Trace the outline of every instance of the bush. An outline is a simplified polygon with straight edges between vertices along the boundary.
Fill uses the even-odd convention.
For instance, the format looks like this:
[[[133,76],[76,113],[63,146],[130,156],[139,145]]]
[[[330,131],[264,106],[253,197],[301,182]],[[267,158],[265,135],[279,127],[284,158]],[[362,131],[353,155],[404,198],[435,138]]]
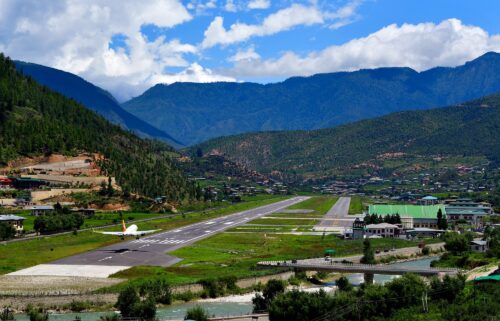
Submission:
[[[425,255],[429,255],[430,253],[430,248],[428,246],[424,246],[422,249],[422,254]]]
[[[120,315],[115,313],[113,314],[108,314],[101,316],[100,316],[99,320],[102,321],[121,321]]]
[[[3,240],[7,240],[15,237],[16,233],[16,231],[14,227],[12,225],[1,222],[0,223],[0,239]]]
[[[337,288],[338,286],[339,291],[349,291],[353,289],[353,287],[349,282],[349,281],[346,276],[341,276],[336,282]]]
[[[203,307],[197,305],[197,306],[191,308],[187,310],[184,320],[189,320],[204,321],[208,321],[209,316],[206,310],[202,308]]]
[[[156,302],[169,305],[172,301],[172,292],[170,286],[165,279],[155,279],[142,283],[139,288],[139,294],[144,297],[147,297],[152,299]]]
[[[33,309],[35,308],[30,308],[28,312],[28,314],[30,321],[47,321],[49,320],[49,316],[47,312],[41,308]]]
[[[5,307],[0,313],[0,320],[3,321],[13,321],[15,320],[13,310],[12,311],[9,307]]]

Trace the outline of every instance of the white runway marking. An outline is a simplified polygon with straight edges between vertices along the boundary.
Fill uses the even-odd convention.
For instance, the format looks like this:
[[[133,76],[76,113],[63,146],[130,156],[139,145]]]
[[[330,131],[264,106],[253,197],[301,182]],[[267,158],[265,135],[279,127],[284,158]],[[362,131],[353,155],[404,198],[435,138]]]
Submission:
[[[210,222],[206,222],[205,225],[210,225],[216,223],[213,221],[208,221]]]
[[[234,222],[225,222],[227,223],[223,223],[226,225],[232,224]]]

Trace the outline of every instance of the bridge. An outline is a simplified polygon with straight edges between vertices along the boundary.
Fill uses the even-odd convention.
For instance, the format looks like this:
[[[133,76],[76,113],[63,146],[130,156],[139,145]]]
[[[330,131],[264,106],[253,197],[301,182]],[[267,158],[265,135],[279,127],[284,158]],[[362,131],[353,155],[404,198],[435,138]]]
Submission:
[[[424,276],[442,275],[443,274],[455,275],[459,273],[459,270],[454,268],[441,268],[423,267],[401,266],[397,266],[389,264],[367,264],[351,263],[337,262],[330,260],[326,261],[323,259],[315,259],[317,260],[297,261],[264,261],[257,263],[257,267],[264,268],[280,268],[304,270],[321,271],[348,273],[386,274],[387,275],[401,275],[407,273],[412,273]]]

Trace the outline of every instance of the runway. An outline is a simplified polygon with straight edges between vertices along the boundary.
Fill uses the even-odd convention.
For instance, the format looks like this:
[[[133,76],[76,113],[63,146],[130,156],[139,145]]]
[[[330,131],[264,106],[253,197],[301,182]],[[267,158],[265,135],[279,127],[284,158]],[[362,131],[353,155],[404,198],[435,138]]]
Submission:
[[[65,258],[49,263],[14,272],[13,275],[70,275],[77,274],[77,271],[89,266],[89,269],[100,270],[99,277],[105,277],[119,270],[138,265],[169,266],[182,260],[166,253],[191,244],[197,241],[263,216],[279,211],[309,198],[310,197],[300,196],[252,209],[189,225],[172,230],[162,232],[138,239],[123,242]],[[104,272],[108,269],[110,273]]]
[[[314,225],[314,230],[319,231],[337,231],[341,232],[347,227],[351,227],[355,216],[350,216],[348,215],[351,197],[340,197],[337,201],[332,207],[325,215],[321,221],[315,227]]]

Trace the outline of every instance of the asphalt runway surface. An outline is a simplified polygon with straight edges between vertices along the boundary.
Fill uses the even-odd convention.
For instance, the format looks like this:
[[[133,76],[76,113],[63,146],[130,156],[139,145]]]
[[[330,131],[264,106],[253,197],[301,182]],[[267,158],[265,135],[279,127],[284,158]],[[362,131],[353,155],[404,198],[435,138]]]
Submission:
[[[354,218],[348,215],[351,198],[349,197],[340,197],[337,201],[332,207],[325,215],[321,221],[314,228],[315,230],[319,230],[331,228],[336,227],[341,227],[345,228],[347,227],[351,227],[353,222]]]
[[[136,266],[140,265],[163,266],[170,266],[182,260],[166,253],[191,244],[197,241],[263,216],[279,211],[309,198],[310,197],[296,197],[286,200],[225,216],[181,227],[177,229],[162,232],[101,248],[55,261],[50,263],[52,265],[76,265],[109,266]]]

